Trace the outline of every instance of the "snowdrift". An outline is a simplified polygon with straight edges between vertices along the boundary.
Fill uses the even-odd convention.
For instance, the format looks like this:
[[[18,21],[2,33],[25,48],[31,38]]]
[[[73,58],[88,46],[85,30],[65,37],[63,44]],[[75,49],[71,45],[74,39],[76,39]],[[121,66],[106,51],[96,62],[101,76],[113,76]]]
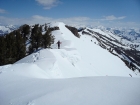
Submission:
[[[26,78],[15,76],[11,76],[7,78],[2,77],[5,75],[1,75],[3,76],[0,76],[0,105],[139,105],[140,101],[139,99],[140,95],[139,89],[140,87],[140,80],[137,78],[117,77],[89,77],[83,78],[63,79],[44,79]]]

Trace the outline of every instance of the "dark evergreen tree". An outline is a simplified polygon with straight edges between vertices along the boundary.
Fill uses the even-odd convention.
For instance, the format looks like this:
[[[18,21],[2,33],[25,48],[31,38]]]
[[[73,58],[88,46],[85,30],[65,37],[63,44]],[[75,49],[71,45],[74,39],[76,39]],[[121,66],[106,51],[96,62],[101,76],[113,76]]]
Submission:
[[[0,36],[0,65],[6,65],[4,64],[14,63],[19,60],[26,56],[26,54],[30,54],[42,47],[45,48],[50,48],[51,44],[55,43],[54,42],[54,36],[51,35],[51,31],[54,31],[51,29],[46,27],[48,26],[45,23],[45,28],[46,32],[43,36],[42,33],[42,26],[39,26],[39,24],[36,24],[32,29],[32,30],[30,28],[30,26],[28,25],[24,25],[19,28],[19,29],[14,31],[10,33],[5,36]],[[25,43],[28,41],[26,40],[30,41],[30,46],[28,48],[28,52],[26,52],[26,47]],[[30,29],[31,31],[31,32],[30,33]],[[30,36],[30,40],[29,38]]]
[[[22,36],[19,31],[14,31],[10,33],[4,37],[1,37],[0,40],[0,46],[1,44],[0,49],[0,53],[1,51],[0,56],[0,61],[1,59],[0,65],[9,64],[9,63],[13,63],[22,58],[25,57],[26,51],[26,47],[24,42],[24,38]]]
[[[6,60],[5,58],[6,62],[7,63],[12,63],[16,61],[16,56],[15,58],[16,54],[16,43],[15,36],[14,32],[12,32],[8,35],[6,35],[6,44],[7,42],[6,46],[7,50],[6,51]]]
[[[30,32],[30,26],[28,25],[24,25],[23,28],[22,34],[23,32],[25,36],[29,34]]]
[[[16,52],[17,50],[16,55],[16,60],[20,60],[22,58],[26,56],[26,46],[24,42],[24,36],[23,38],[19,31],[17,31],[16,34],[16,50],[17,48]]]
[[[39,30],[40,28],[40,32],[44,31],[42,29],[42,25],[40,25]]]
[[[0,65],[4,65],[5,63],[6,49],[6,44],[4,36],[0,36]]]
[[[32,45],[30,45],[28,49],[28,54],[32,54],[34,51],[34,49]]]
[[[50,48],[51,44],[55,43],[54,42],[54,36],[51,35],[51,32],[49,28],[46,33],[44,34],[46,35],[43,35],[42,43],[44,48]]]
[[[36,39],[36,51],[40,46],[41,48],[42,41],[41,43],[42,39],[42,33],[40,31],[38,34],[37,32]]]
[[[28,38],[30,33],[30,26],[28,25],[24,25],[22,31],[23,36],[24,34],[24,41],[25,43]]]
[[[45,25],[44,30],[47,31],[47,24],[45,22]]]
[[[41,28],[37,26],[40,26],[38,25],[39,24],[35,25],[33,29],[32,28],[31,39],[30,37],[31,41],[30,39],[31,45],[29,49],[30,51],[28,52],[31,52],[37,50],[38,50],[39,47],[41,47],[42,31],[39,29]],[[31,49],[31,47],[32,47],[32,48]]]

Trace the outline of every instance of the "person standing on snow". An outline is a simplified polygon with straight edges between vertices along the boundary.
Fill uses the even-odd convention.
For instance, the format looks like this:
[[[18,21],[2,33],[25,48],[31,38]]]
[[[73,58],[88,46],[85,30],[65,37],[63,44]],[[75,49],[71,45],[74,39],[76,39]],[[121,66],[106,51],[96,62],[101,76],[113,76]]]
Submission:
[[[59,41],[57,42],[58,46],[58,49],[60,49],[60,46],[61,42]]]

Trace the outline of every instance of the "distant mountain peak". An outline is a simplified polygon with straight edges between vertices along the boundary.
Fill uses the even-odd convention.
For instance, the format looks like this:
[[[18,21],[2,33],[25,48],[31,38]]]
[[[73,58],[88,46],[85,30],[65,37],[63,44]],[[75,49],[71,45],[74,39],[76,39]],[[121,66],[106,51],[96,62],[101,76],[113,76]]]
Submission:
[[[4,25],[0,24],[0,36],[3,35],[7,34],[15,30],[15,28],[16,30],[18,26],[12,25]]]

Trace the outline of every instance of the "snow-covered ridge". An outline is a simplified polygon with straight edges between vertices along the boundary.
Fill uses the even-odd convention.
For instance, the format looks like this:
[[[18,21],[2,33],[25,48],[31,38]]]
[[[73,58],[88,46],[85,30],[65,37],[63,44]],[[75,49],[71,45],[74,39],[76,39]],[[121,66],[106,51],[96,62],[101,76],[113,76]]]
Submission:
[[[111,28],[100,26],[95,28],[100,29],[101,29],[101,30],[106,32],[110,32],[116,35],[120,36],[125,39],[126,39],[135,43],[140,43],[140,29],[136,28],[138,29],[133,28],[135,29],[121,28]]]
[[[79,33],[81,37],[79,38],[75,37],[70,30],[66,28],[64,23],[60,22],[54,22],[54,23],[47,24],[51,27],[58,26],[59,30],[52,31],[52,33],[55,37],[55,43],[50,47],[53,49],[42,49],[29,55],[13,64],[5,65],[0,67],[0,105],[62,105],[132,105],[139,105],[140,101],[139,99],[140,95],[139,89],[140,87],[140,79],[134,77],[140,77],[140,73],[137,71],[133,71],[129,69],[126,65],[119,57],[115,56],[108,51],[99,46],[103,41],[108,40],[109,44],[108,36],[112,40],[117,40],[118,37],[110,37],[110,34],[104,32],[98,29],[93,29],[87,28],[83,31],[91,33],[91,35],[87,35],[80,32]],[[59,39],[62,43],[60,49],[58,49],[56,44]],[[119,43],[112,41],[112,43],[119,45]],[[88,29],[92,30],[89,32]]]
[[[12,65],[5,69],[3,67],[0,69],[2,74],[3,73],[10,69],[14,71],[18,71],[20,66],[26,65],[27,64],[31,66],[26,66],[26,68],[27,72],[31,72],[26,74],[30,75],[31,73],[31,77],[35,77],[33,73],[38,74],[38,71],[41,71],[42,75],[36,78],[44,77],[45,74],[45,78],[69,78],[76,77],[97,76],[112,76],[139,77],[139,72],[137,71],[134,72],[127,67],[123,61],[119,58],[111,54],[106,50],[100,47],[98,44],[99,43],[97,39],[90,36],[84,35],[80,32],[79,33],[81,37],[79,38],[75,37],[71,31],[65,27],[65,24],[61,22],[56,22],[52,23],[48,23],[49,27],[59,27],[59,30],[56,30],[51,33],[55,36],[55,40],[54,43],[51,47],[53,48],[51,49],[47,49],[41,50],[28,56],[24,58]],[[105,33],[99,29],[93,29],[94,32],[100,32],[98,33],[108,36],[106,37],[111,37],[106,33]],[[57,44],[56,44],[59,39],[62,42],[61,47],[61,49],[57,49]],[[35,69],[37,73],[36,73],[31,69]],[[22,73],[19,74],[22,75]]]

